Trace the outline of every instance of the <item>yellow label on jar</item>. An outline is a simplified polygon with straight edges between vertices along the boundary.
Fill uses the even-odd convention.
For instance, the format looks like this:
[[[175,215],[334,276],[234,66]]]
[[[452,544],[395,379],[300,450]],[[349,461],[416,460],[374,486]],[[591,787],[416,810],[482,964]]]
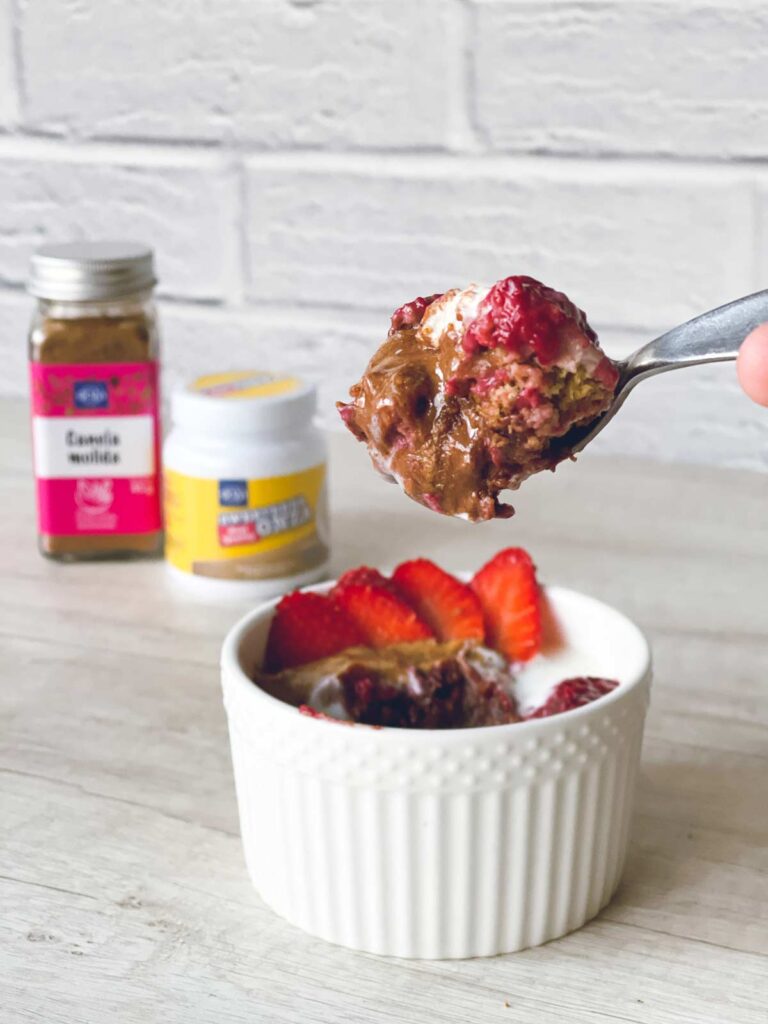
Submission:
[[[322,464],[290,475],[252,480],[240,479],[200,479],[168,469],[164,472],[165,504],[166,557],[173,566],[188,573],[216,578],[254,580],[290,576],[310,570],[327,559],[327,505],[325,487],[326,466]]]
[[[251,370],[252,371],[233,371],[207,375],[198,378],[189,386],[189,390],[216,398],[232,399],[251,398],[265,398],[288,394],[298,389],[300,382],[297,378],[289,376],[276,376],[270,373]]]

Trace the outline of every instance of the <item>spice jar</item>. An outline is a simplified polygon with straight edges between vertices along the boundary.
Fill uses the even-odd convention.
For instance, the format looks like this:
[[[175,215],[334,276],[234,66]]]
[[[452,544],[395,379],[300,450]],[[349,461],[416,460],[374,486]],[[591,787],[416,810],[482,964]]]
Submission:
[[[33,445],[40,549],[45,555],[66,560],[157,554],[162,542],[159,468],[158,337],[152,291],[155,283],[152,251],[144,246],[121,242],[79,243],[46,246],[33,255],[30,291],[38,299],[29,337]]]
[[[172,429],[163,447],[167,560],[174,574],[203,594],[255,598],[264,598],[322,578],[329,558],[325,438],[313,421],[316,405],[316,389],[298,378],[255,371],[237,371],[200,377],[171,397]]]

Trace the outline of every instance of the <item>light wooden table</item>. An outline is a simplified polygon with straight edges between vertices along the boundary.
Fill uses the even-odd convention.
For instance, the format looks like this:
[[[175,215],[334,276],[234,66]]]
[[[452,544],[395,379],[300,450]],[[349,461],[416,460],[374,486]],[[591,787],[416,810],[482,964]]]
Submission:
[[[649,633],[657,669],[629,865],[617,898],[596,920],[572,936],[516,955],[462,962],[393,961],[336,948],[298,932],[263,906],[248,881],[242,859],[217,665],[220,641],[240,609],[193,604],[169,591],[162,562],[63,566],[42,560],[35,549],[25,405],[0,403],[1,498],[0,627],[2,650],[0,785],[0,1021],[52,1024],[288,1022],[453,1022],[765,1024],[768,1019],[768,800],[768,478],[743,473],[675,468],[584,455],[580,463],[529,483],[519,495],[517,519],[476,527],[442,519],[413,505],[369,471],[363,451],[344,435],[333,439],[333,486],[336,565],[392,563],[404,555],[430,554],[449,568],[472,567],[507,543],[529,546],[545,579],[585,590],[622,608]]]

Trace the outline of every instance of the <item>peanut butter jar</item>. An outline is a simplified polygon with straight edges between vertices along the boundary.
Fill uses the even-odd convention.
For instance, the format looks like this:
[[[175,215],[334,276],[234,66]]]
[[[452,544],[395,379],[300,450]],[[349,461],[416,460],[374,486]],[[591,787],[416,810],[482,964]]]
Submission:
[[[29,337],[32,432],[40,551],[48,557],[67,560],[158,555],[162,546],[159,451],[158,334],[152,293],[155,282],[152,251],[139,244],[119,242],[82,242],[44,247],[33,255],[29,291],[38,299]]]
[[[329,554],[325,437],[315,424],[316,388],[297,377],[245,370],[203,376],[171,395],[172,428],[163,448],[166,539],[165,552],[171,575],[189,591],[208,597],[263,599],[320,579],[327,573]]]

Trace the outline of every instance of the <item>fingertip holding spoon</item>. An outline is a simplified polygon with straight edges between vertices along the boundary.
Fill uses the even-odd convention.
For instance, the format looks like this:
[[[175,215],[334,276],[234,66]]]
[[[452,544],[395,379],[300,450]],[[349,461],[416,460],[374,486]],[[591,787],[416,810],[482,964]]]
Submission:
[[[764,322],[749,333],[738,351],[737,365],[737,373],[740,385],[744,391],[752,401],[760,405],[768,407],[768,322]]]

